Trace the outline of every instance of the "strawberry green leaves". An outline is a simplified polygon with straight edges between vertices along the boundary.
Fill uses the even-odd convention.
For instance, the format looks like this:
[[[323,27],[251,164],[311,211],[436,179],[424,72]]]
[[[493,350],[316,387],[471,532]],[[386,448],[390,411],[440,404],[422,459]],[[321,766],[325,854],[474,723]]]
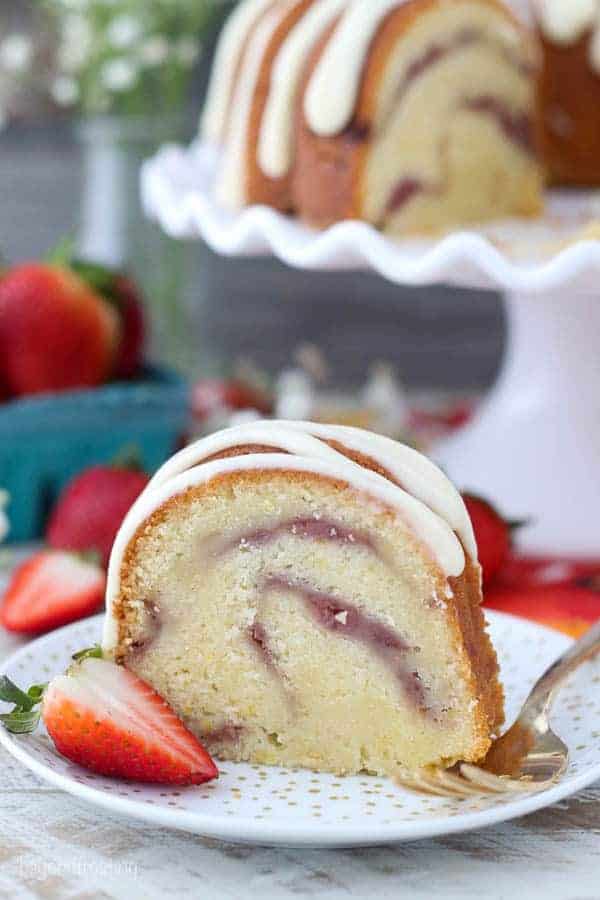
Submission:
[[[0,676],[0,700],[14,704],[13,709],[8,713],[0,714],[0,721],[9,732],[16,734],[27,734],[33,732],[39,723],[40,715],[39,705],[43,698],[46,686],[41,684],[33,685],[25,693],[6,676]]]

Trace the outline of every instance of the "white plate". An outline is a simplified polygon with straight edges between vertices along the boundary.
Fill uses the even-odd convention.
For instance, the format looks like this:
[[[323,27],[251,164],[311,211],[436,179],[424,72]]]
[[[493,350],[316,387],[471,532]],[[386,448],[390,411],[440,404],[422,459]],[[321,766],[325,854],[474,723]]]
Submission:
[[[181,239],[202,238],[218,253],[231,256],[272,254],[293,267],[330,270],[371,269],[394,283],[413,285],[443,283],[471,287],[499,288],[516,292],[544,292],[561,289],[568,283],[571,288],[594,290],[600,273],[600,240],[584,240],[586,227],[600,223],[600,191],[550,191],[544,216],[535,220],[513,220],[491,224],[479,229],[457,231],[430,239],[392,240],[364,222],[348,221],[318,232],[265,206],[253,206],[234,214],[223,209],[213,198],[217,156],[213,147],[198,143],[188,148],[168,144],[143,165],[141,183],[145,211],[172,237]]]
[[[266,845],[325,847],[365,846],[411,840],[479,828],[527,814],[570,795],[600,779],[600,660],[585,665],[559,698],[553,725],[573,751],[569,770],[560,783],[544,793],[514,799],[509,796],[454,801],[411,794],[383,778],[365,776],[343,778],[310,772],[224,762],[219,780],[205,786],[189,788],[148,787],[95,776],[59,756],[41,727],[34,736],[12,736],[0,728],[0,743],[39,777],[85,800],[126,816],[223,840]],[[568,637],[513,617],[490,612],[491,633],[500,655],[509,718],[515,714],[534,680],[569,644]],[[101,631],[101,616],[63,628],[26,646],[7,661],[2,670],[21,686],[45,681],[66,667],[73,652],[98,641]]]

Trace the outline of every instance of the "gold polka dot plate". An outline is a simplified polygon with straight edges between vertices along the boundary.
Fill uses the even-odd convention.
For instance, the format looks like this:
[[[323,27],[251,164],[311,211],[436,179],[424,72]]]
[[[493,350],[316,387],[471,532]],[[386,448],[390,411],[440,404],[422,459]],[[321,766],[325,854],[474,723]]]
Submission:
[[[92,775],[59,756],[41,727],[34,736],[14,736],[0,729],[0,743],[39,778],[91,803],[128,817],[231,842],[298,847],[345,847],[387,844],[476,829],[512,819],[555,803],[600,779],[600,658],[583,665],[558,696],[552,719],[553,728],[571,750],[570,767],[561,781],[542,793],[527,795],[500,795],[454,800],[410,793],[384,778],[365,776],[343,778],[309,771],[224,763],[218,780],[203,786],[177,789],[133,784]],[[489,612],[490,632],[498,651],[507,697],[507,720],[514,718],[532,685],[552,661],[570,645],[568,637],[512,616]],[[43,682],[66,668],[72,653],[99,640],[102,621],[99,616],[56,631],[22,648],[4,664],[3,671],[19,685]]]

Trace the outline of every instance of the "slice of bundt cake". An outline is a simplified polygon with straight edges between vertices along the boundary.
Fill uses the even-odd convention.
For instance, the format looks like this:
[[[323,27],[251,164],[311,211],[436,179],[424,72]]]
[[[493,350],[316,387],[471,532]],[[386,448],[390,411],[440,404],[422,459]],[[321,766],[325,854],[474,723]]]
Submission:
[[[437,468],[418,453],[392,441],[357,429],[301,423],[260,422],[219,432],[178,453],[158,473],[129,513],[117,538],[110,565],[104,650],[152,685],[218,758],[349,773],[365,770],[382,774],[463,760],[481,760],[504,716],[496,659],[480,608],[480,572],[470,520],[460,496]]]
[[[363,219],[392,233],[417,232],[514,214],[530,215],[540,212],[542,177],[536,156],[535,52],[532,37],[500,0],[246,0],[240,4],[225,27],[217,54],[203,125],[203,136],[221,147],[223,160],[216,189],[221,202],[231,207],[263,203],[296,214],[313,225],[324,226],[349,218]]]

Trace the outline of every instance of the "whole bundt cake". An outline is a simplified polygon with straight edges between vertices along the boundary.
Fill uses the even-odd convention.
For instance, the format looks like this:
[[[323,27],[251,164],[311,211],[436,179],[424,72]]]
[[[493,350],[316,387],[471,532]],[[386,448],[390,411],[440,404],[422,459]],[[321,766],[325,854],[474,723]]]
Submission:
[[[203,137],[219,146],[221,159],[217,188],[218,197],[228,208],[261,203],[296,215],[319,228],[356,217],[392,233],[420,232],[510,215],[534,215],[541,209],[542,174],[536,155],[538,126],[535,99],[536,54],[531,34],[500,0],[242,0],[227,22],[217,51],[203,124]]]

